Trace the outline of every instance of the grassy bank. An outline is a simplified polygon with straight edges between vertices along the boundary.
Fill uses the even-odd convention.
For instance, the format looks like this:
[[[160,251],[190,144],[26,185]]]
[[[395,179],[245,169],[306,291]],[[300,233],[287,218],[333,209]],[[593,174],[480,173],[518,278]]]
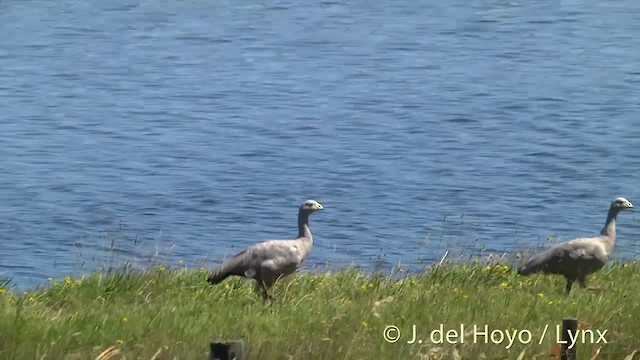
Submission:
[[[273,294],[278,300],[275,304],[265,307],[248,283],[233,278],[215,287],[206,284],[204,271],[156,268],[147,272],[120,271],[110,274],[95,274],[82,279],[67,278],[35,292],[17,293],[5,288],[0,290],[0,359],[93,359],[112,346],[111,359],[207,359],[209,342],[218,339],[243,339],[250,359],[396,359],[483,358],[504,358],[515,359],[524,352],[522,359],[547,359],[555,351],[556,326],[564,316],[576,316],[580,321],[580,329],[606,331],[607,344],[590,344],[579,344],[580,358],[587,358],[600,348],[600,358],[622,359],[640,347],[640,262],[610,265],[592,278],[592,283],[602,286],[603,291],[597,292],[576,288],[569,297],[562,296],[563,280],[558,277],[520,277],[506,265],[494,264],[446,265],[400,280],[353,271],[319,274],[298,274],[276,285]],[[464,333],[464,344],[432,344],[429,335],[443,324],[444,336],[450,328]],[[500,329],[521,335],[511,346],[507,337],[499,344],[486,343],[482,332],[487,324],[489,331]],[[390,344],[383,339],[383,331],[390,324],[400,329],[400,340]],[[413,323],[424,342],[410,344]],[[547,333],[540,345],[540,337],[548,324]]]

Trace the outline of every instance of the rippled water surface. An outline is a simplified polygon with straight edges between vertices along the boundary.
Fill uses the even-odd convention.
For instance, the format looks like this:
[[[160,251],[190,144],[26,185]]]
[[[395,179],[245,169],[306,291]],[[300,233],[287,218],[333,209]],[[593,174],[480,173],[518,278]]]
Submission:
[[[449,249],[513,252],[543,244],[548,235],[564,238],[597,233],[603,224],[609,202],[620,195],[640,204],[640,41],[640,1],[394,1],[273,1],[268,5],[245,1],[80,1],[0,0],[0,276],[8,276],[24,287],[55,277],[84,273],[118,258],[135,262],[151,258],[173,264],[210,267],[238,249],[262,239],[295,237],[297,205],[308,197],[321,201],[327,209],[311,218],[316,242],[307,265],[364,266],[401,264],[413,269],[436,260]],[[619,216],[616,257],[633,257],[640,253],[640,220],[631,212]]]

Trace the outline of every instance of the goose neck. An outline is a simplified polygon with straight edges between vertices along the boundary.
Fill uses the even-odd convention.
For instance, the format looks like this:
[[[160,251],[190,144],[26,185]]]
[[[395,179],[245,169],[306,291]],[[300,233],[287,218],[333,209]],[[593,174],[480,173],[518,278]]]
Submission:
[[[298,238],[305,238],[312,239],[312,237],[309,225],[309,213],[304,211],[300,211],[298,215]]]

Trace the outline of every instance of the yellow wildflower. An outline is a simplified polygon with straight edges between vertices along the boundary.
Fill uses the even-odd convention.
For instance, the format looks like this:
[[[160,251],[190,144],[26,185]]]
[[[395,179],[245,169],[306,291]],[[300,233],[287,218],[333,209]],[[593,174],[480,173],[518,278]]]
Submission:
[[[626,268],[630,265],[628,263],[624,263],[623,266],[623,268]]]
[[[360,288],[362,291],[366,291],[367,289],[366,285],[364,284],[360,286]]]
[[[373,283],[369,283],[368,287],[371,288],[375,287],[374,286],[374,284]]]
[[[510,286],[508,282],[503,282],[499,285],[503,288],[509,288]]]
[[[166,269],[165,266],[161,265],[159,265],[158,267],[157,265],[157,270],[159,273],[163,273]]]
[[[125,316],[122,318],[122,322],[127,323],[129,319],[127,318],[129,317]]]
[[[542,298],[545,296],[543,295],[545,294],[541,293],[536,294],[538,295],[538,297]]]
[[[67,285],[70,285],[72,282],[72,278],[70,276],[66,276],[64,279],[64,283]]]
[[[230,287],[231,287],[229,283],[225,283],[225,287],[226,289],[230,289]]]
[[[164,350],[168,350],[169,348],[169,346],[167,345],[163,345],[162,348]]]
[[[117,339],[116,341],[116,345],[120,345],[124,344],[124,340],[120,339]]]
[[[510,267],[506,265],[495,264],[493,269],[495,272],[502,273],[507,273],[510,271]]]

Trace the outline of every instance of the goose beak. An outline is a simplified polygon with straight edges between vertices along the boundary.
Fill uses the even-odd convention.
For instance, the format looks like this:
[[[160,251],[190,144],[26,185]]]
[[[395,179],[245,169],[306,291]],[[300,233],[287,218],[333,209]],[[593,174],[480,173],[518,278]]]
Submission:
[[[323,210],[324,208],[324,206],[322,204],[318,203],[317,202],[316,209],[317,210]]]

